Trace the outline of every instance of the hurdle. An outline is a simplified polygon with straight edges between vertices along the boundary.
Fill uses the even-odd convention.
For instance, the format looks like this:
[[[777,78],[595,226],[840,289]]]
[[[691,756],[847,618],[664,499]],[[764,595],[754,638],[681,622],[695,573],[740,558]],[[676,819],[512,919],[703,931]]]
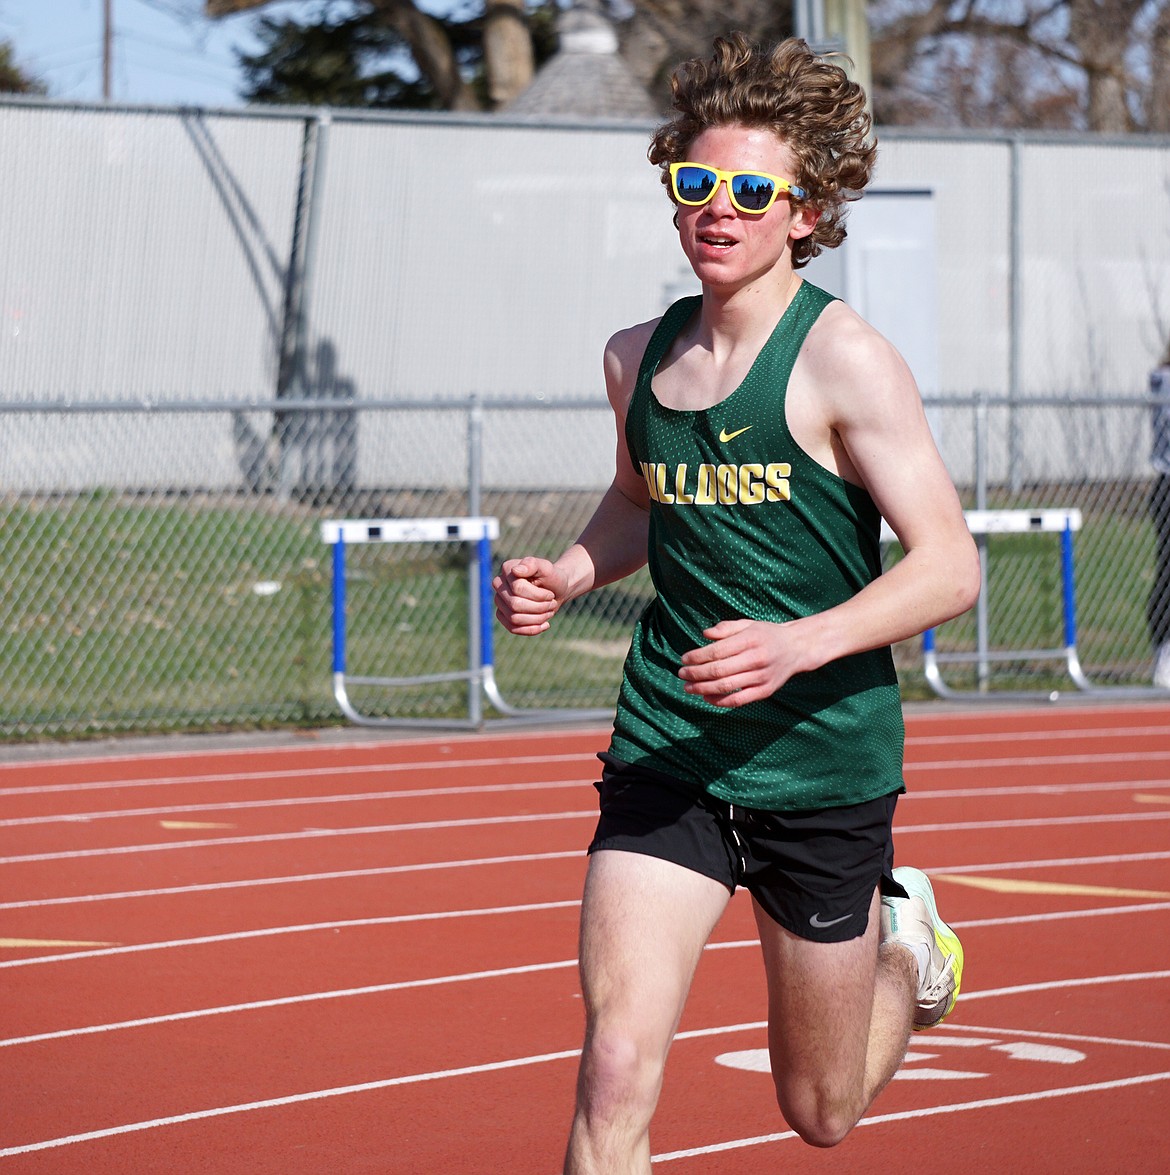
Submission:
[[[492,591],[492,542],[499,537],[499,523],[496,517],[475,515],[462,517],[326,520],[320,526],[321,539],[332,547],[332,685],[334,698],[343,714],[356,725],[382,727],[430,727],[479,729],[486,725],[483,703],[485,699],[501,717],[491,724],[612,719],[612,711],[520,708],[506,702],[495,679],[493,628],[494,606]],[[346,547],[374,543],[460,543],[467,552],[468,601],[467,624],[467,669],[402,677],[354,675],[347,672],[347,631]],[[351,685],[387,688],[464,681],[467,686],[467,718],[407,718],[364,714],[348,696]]]
[[[993,662],[1054,660],[1063,663],[1065,673],[1079,692],[1119,692],[1116,688],[1096,687],[1082,669],[1077,643],[1077,619],[1075,585],[1074,534],[1082,528],[1082,512],[1075,508],[1045,508],[1041,509],[981,509],[964,511],[964,517],[977,545],[983,574],[976,606],[976,650],[969,652],[946,652],[938,650],[935,627],[929,628],[922,634],[923,668],[928,683],[937,696],[950,699],[999,701],[1009,699],[1059,700],[1062,691],[990,690],[988,686]],[[989,563],[988,537],[997,534],[1043,534],[1059,533],[1063,645],[1054,648],[992,649],[988,608],[987,570]],[[943,664],[975,664],[977,689],[956,689],[943,677]],[[896,537],[883,520],[882,542],[897,542]]]

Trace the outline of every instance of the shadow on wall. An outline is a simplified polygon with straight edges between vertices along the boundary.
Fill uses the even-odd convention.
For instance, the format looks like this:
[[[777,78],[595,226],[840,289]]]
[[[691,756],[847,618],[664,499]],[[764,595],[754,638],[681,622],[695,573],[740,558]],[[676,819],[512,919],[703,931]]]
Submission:
[[[196,111],[183,111],[180,116],[182,125],[204,168],[238,242],[264,314],[270,346],[278,353],[284,348],[287,332],[287,307],[283,313],[276,307],[270,290],[279,288],[288,303],[292,265],[280,256],[275,246],[266,236],[263,223],[213,137],[203,114]],[[266,282],[266,271],[275,282]]]
[[[336,348],[331,341],[322,339],[298,382],[298,400],[320,402],[321,406],[275,410],[270,433],[256,430],[245,413],[233,413],[233,437],[237,458],[246,489],[252,492],[273,494],[314,505],[334,503],[352,492],[356,485],[358,432],[357,412],[352,406],[356,393],[355,382],[339,374]],[[332,411],[324,406],[332,401],[347,405]]]
[[[287,265],[265,233],[264,225],[220,149],[201,112],[184,112],[181,121],[231,225],[264,313],[268,345],[277,359],[276,402],[285,399],[353,402],[356,397],[356,382],[340,376],[336,345],[323,339],[311,357],[298,352],[303,340],[303,239],[307,212],[306,168],[311,156],[307,127],[298,199]],[[353,490],[356,478],[357,448],[357,413],[352,410],[276,409],[270,434],[257,431],[245,413],[233,413],[233,442],[244,487],[251,492],[272,494],[314,504],[332,503]],[[277,307],[272,293],[280,289],[284,305]]]

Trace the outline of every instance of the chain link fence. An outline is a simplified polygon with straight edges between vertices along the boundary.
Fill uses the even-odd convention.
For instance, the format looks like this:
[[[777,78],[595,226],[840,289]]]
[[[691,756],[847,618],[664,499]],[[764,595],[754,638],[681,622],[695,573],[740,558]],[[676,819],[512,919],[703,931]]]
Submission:
[[[279,413],[244,404],[24,406],[0,413],[0,453],[22,490],[0,496],[0,664],[0,730],[6,740],[106,733],[325,724],[343,720],[331,691],[330,550],[319,533],[323,519],[495,515],[501,524],[494,561],[524,553],[556,555],[583,527],[613,470],[613,422],[606,404],[466,403],[445,405],[288,403]],[[1147,513],[1148,405],[1132,401],[933,402],[928,409],[968,508],[1076,507],[1084,513],[1076,558],[1081,663],[1097,685],[1131,687],[1149,683],[1151,660],[1144,610],[1153,575],[1153,536]],[[412,677],[468,668],[468,552],[462,545],[420,544],[354,546],[348,553],[348,668],[356,675]],[[570,604],[551,631],[538,638],[512,638],[497,629],[495,678],[507,703],[522,708],[608,708],[614,701],[631,624],[650,596],[645,572]],[[1023,534],[989,538],[987,589],[991,643],[997,648],[1032,649],[1062,642],[1061,567],[1055,536]],[[467,712],[466,686],[453,683],[365,688],[353,699],[363,714],[456,720]],[[998,661],[984,681],[968,666],[949,671],[955,689],[1069,688],[1058,662]],[[919,642],[896,649],[906,697],[927,697]],[[940,628],[939,645],[956,650],[975,647],[974,619],[970,615]]]
[[[501,526],[494,557],[559,552],[580,530],[613,471],[613,420],[598,394],[602,340],[696,289],[646,153],[649,125],[273,108],[214,112],[0,99],[0,542],[0,740],[344,721],[332,688],[331,559],[320,529],[325,519],[494,515]],[[904,353],[926,396],[936,437],[968,508],[1076,508],[1080,662],[1095,687],[1135,690],[1151,677],[1143,610],[1152,578],[1146,377],[1170,330],[1170,139],[1151,137],[932,134],[883,129],[878,182],[853,212],[848,241],[805,273],[866,315]],[[361,544],[348,552],[347,675],[453,680],[382,687],[355,681],[351,699],[361,714],[454,722],[466,713],[473,582],[464,545]],[[607,709],[614,699],[630,625],[651,591],[644,573],[574,603],[540,639],[495,638],[494,678],[508,708]],[[986,538],[987,590],[980,610],[938,631],[941,653],[1059,646],[1064,617],[1058,535],[995,535]],[[1068,690],[1059,660],[1027,657],[947,666],[947,680],[959,691]],[[907,697],[929,695],[918,641],[896,650]],[[1086,201],[1112,217],[1108,251],[1083,249]],[[1110,175],[1109,193],[1082,193],[1084,175]]]

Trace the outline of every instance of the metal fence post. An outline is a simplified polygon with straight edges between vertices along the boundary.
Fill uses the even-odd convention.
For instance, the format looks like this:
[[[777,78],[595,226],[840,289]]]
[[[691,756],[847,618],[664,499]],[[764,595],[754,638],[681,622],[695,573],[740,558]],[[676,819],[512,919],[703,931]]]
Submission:
[[[484,589],[482,561],[478,547],[472,553],[469,560],[468,595],[469,655],[468,704],[469,719],[476,727],[483,721],[483,690],[484,680],[483,653],[483,626],[486,622],[483,616],[482,594]],[[482,499],[483,404],[479,395],[473,392],[468,401],[468,513],[473,516],[479,516]]]
[[[983,532],[976,536],[981,575],[979,591],[976,604],[976,623],[977,675],[978,687],[981,692],[989,689],[991,672],[988,654],[990,645],[988,597],[988,536]],[[988,505],[988,483],[989,407],[987,391],[978,391],[975,402],[974,454],[975,466],[975,504],[977,510],[986,510]]]
[[[1022,487],[1022,475],[1020,469],[1017,406],[1021,392],[1022,298],[1022,260],[1021,227],[1022,180],[1021,173],[1022,145],[1019,136],[1013,136],[1010,143],[1009,186],[1009,278],[1008,289],[1009,323],[1008,435],[1009,455],[1008,466],[1012,492],[1019,492]]]

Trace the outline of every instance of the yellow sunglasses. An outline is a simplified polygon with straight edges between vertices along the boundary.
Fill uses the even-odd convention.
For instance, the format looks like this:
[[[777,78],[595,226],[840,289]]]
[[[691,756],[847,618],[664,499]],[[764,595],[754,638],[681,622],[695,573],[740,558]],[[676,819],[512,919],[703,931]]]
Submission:
[[[807,196],[806,189],[790,181],[767,173],[748,171],[726,171],[707,165],[690,162],[671,163],[669,169],[673,197],[678,203],[694,207],[701,206],[712,200],[721,182],[725,182],[731,203],[740,213],[761,214],[769,209],[781,191],[788,192],[793,199],[802,200]]]

